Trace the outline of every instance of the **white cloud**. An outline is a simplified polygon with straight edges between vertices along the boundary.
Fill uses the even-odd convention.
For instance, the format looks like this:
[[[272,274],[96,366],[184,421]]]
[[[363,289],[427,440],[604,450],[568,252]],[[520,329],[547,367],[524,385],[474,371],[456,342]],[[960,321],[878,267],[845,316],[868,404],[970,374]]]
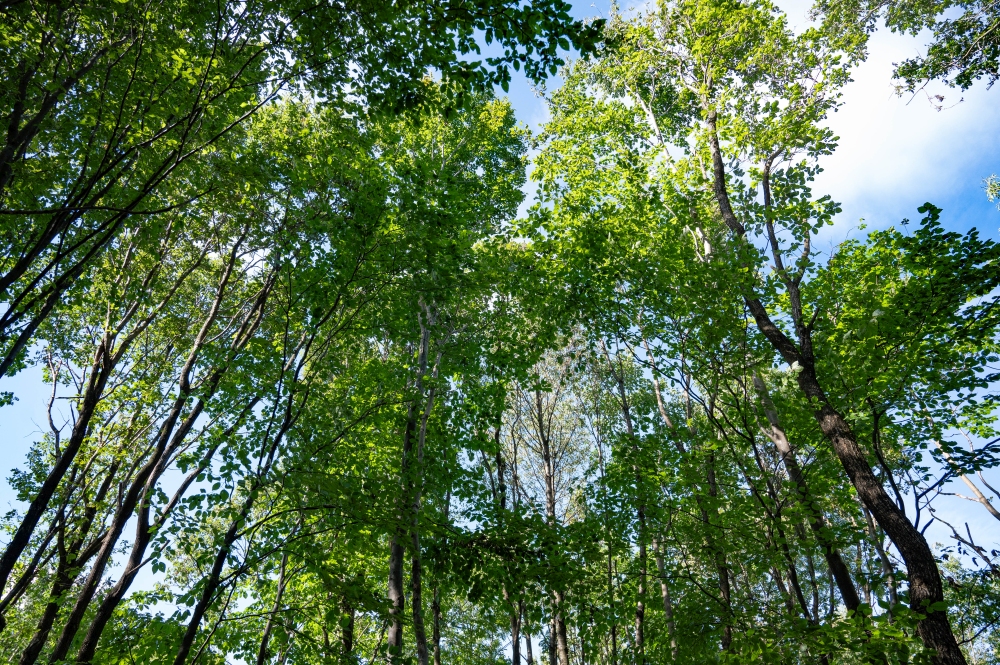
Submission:
[[[928,200],[942,206],[962,204],[961,198],[974,197],[965,203],[985,211],[989,206],[982,191],[981,180],[999,167],[1000,137],[995,130],[1000,120],[1000,91],[988,91],[983,84],[963,93],[938,84],[914,95],[897,96],[890,85],[893,64],[917,53],[921,39],[880,32],[872,39],[869,59],[860,66],[845,90],[843,107],[830,118],[830,126],[840,137],[840,146],[835,154],[824,161],[825,172],[817,179],[817,189],[831,194],[844,205],[844,218],[854,220],[863,216],[880,226],[906,216],[915,216],[915,207]],[[943,110],[936,110],[928,96],[943,94]]]

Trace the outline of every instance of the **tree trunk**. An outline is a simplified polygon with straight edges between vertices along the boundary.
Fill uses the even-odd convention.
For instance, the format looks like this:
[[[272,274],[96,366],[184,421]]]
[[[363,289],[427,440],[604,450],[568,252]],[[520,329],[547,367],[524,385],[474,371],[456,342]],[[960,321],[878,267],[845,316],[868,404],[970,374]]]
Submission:
[[[732,607],[729,569],[725,551],[714,542],[714,537],[709,542],[713,545],[712,548],[718,573],[719,586],[724,608],[723,629],[721,644],[723,651],[729,651],[732,641]],[[715,460],[714,453],[709,453],[706,466],[706,479],[710,495],[714,501],[718,499],[718,490],[715,473]],[[702,506],[701,511],[709,531],[716,526],[711,519],[711,513]]]
[[[342,619],[341,644],[341,655],[345,662],[349,662],[348,657],[353,653],[355,636],[355,621],[356,611],[354,606],[345,595],[341,603]]]
[[[557,653],[560,665],[570,665],[567,632],[565,618],[563,614],[563,609],[565,601],[565,593],[556,590],[553,594],[555,602],[555,608],[554,621],[556,632],[556,643]]]
[[[850,572],[833,542],[823,516],[810,492],[797,458],[780,423],[777,411],[769,395],[766,384],[758,373],[752,378],[770,426],[770,431],[766,433],[778,452],[801,505],[806,509],[808,523],[822,549],[829,569],[835,580],[846,608],[851,612],[856,612],[861,603]]]
[[[913,610],[926,616],[917,624],[917,631],[925,645],[935,653],[933,660],[936,665],[966,665],[965,658],[953,634],[944,605],[941,579],[934,556],[925,539],[886,492],[876,476],[849,423],[829,402],[816,374],[810,327],[803,321],[800,295],[797,282],[789,279],[786,283],[798,340],[798,346],[772,321],[768,312],[751,288],[745,290],[744,301],[760,331],[789,365],[799,367],[795,377],[800,390],[814,407],[814,414],[821,431],[829,442],[861,499],[899,551],[907,567],[911,605]],[[733,233],[748,246],[745,229],[733,212],[726,189],[725,168],[719,144],[715,109],[707,109],[706,120],[713,170],[713,192],[718,203],[723,220]]]
[[[59,602],[65,592],[71,588],[81,567],[97,552],[102,540],[99,536],[84,548],[83,541],[89,534],[97,514],[96,504],[102,503],[105,499],[119,467],[117,462],[111,465],[95,497],[94,505],[87,507],[76,536],[67,546],[60,535],[58,546],[60,556],[50,597],[50,601],[46,606],[36,628],[34,635],[22,654],[18,665],[33,665],[37,660],[45,644],[63,603]]]
[[[510,620],[511,630],[512,665],[520,665],[520,627],[521,629],[520,607],[518,606],[517,611],[512,612]]]
[[[668,638],[670,646],[672,660],[676,660],[677,656],[676,628],[668,581],[665,569],[665,564],[663,554],[658,542],[654,538],[653,545],[654,555],[660,582],[661,593],[665,616]]]
[[[432,609],[433,617],[432,637],[433,643],[433,661],[434,665],[441,665],[441,649],[440,645],[441,635],[441,609],[439,593],[439,589],[435,588],[433,595]]]
[[[548,653],[549,665],[558,665],[556,642],[557,642],[557,633],[555,613],[554,611],[549,623],[548,648]]]
[[[287,552],[283,554],[280,564],[275,598],[271,612],[268,617],[261,640],[256,661],[256,665],[265,665],[270,656],[269,649],[269,642],[272,634],[276,616],[281,608],[281,603],[286,584],[286,575],[288,560]]]
[[[186,629],[172,665],[184,665],[193,646],[199,630],[201,621],[209,607],[220,584],[220,578],[230,551],[238,536],[240,524],[249,512],[251,502],[247,501],[240,519],[234,520],[227,531],[222,544],[216,555],[210,574],[206,579],[202,592],[196,605],[192,612]]]
[[[419,536],[415,526],[412,535],[411,572],[410,578],[411,590],[411,606],[414,636],[418,665],[429,665],[429,655],[422,605],[422,569],[421,565]]]
[[[391,604],[390,611],[390,623],[387,635],[387,645],[390,662],[394,663],[401,660],[403,645],[403,627],[402,620],[405,608],[405,599],[403,573],[404,547],[407,519],[403,512],[408,503],[407,490],[410,461],[412,454],[412,441],[416,426],[416,418],[411,404],[404,432],[402,456],[403,495],[398,502],[400,509],[397,515],[397,525],[390,544],[390,551],[388,585],[388,596]]]
[[[89,431],[91,420],[114,366],[110,351],[107,347],[110,342],[106,336],[96,351],[88,382],[81,401],[70,437],[55,463],[33,499],[30,503],[21,522],[0,558],[0,590],[4,589],[17,561],[28,544],[37,525],[62,479],[72,464]],[[4,623],[0,622],[0,631]]]
[[[643,505],[638,512],[639,524],[639,549],[638,553],[639,565],[639,577],[638,581],[635,617],[635,638],[636,660],[639,665],[645,665],[644,632],[645,604],[647,577],[647,555],[645,539],[645,512]]]

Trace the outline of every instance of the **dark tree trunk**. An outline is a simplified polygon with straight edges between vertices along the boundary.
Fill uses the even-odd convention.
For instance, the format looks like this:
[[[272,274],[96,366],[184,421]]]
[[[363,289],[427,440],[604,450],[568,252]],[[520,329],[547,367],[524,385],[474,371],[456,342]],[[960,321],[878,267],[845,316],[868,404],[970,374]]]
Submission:
[[[814,406],[814,415],[821,431],[832,447],[862,501],[899,551],[907,567],[911,608],[926,617],[917,624],[917,631],[925,645],[935,653],[933,660],[938,665],[965,665],[966,661],[952,631],[946,610],[928,608],[943,603],[942,583],[935,559],[925,539],[890,497],[876,476],[848,421],[830,404],[816,374],[810,327],[803,319],[798,283],[792,278],[786,282],[799,344],[795,344],[772,320],[767,310],[751,289],[747,289],[744,300],[760,331],[787,363],[799,367],[796,378],[800,391]],[[713,170],[713,189],[723,220],[738,239],[745,241],[746,229],[734,215],[726,189],[725,168],[719,144],[715,110],[708,110],[706,118]]]
[[[353,652],[355,635],[354,636],[356,611],[354,606],[345,595],[341,602],[342,622],[341,645],[341,654],[345,661],[349,663],[348,658]]]
[[[441,636],[441,609],[439,593],[439,589],[435,588],[433,595],[432,609],[433,617],[432,635],[433,647],[433,661],[434,665],[441,665],[441,650],[440,646]]]
[[[72,464],[89,431],[91,420],[114,366],[108,345],[109,341],[106,337],[97,349],[87,385],[85,389],[70,437],[50,472],[29,505],[18,527],[0,558],[0,589],[4,589],[17,561],[28,544],[39,520],[47,508],[59,484]],[[4,625],[0,621],[0,631]]]

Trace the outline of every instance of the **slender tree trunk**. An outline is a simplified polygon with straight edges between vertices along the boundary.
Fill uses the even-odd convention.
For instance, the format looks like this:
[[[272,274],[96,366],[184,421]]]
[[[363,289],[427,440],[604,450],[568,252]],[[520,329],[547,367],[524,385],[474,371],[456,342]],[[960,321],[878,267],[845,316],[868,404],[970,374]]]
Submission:
[[[401,660],[403,644],[403,633],[402,618],[405,607],[405,597],[403,587],[403,571],[404,549],[399,534],[394,534],[390,544],[390,552],[388,586],[388,595],[390,603],[390,622],[387,635],[387,645],[390,662],[394,663]]]
[[[72,464],[89,431],[92,418],[114,366],[108,346],[110,342],[106,336],[96,351],[94,360],[90,370],[89,379],[83,394],[70,437],[49,473],[29,505],[22,520],[0,558],[0,590],[4,589],[17,561],[30,541],[33,532],[46,509],[59,484]],[[0,631],[6,623],[0,620]]]
[[[397,526],[391,540],[390,547],[388,586],[388,595],[390,602],[390,623],[387,635],[387,644],[390,661],[394,663],[401,659],[403,646],[403,627],[402,620],[405,608],[405,598],[403,574],[404,546],[406,535],[406,516],[403,511],[408,503],[406,493],[412,449],[412,441],[416,427],[416,419],[413,406],[410,405],[403,438],[402,469],[404,496],[400,497],[398,504],[400,508],[397,518]]]
[[[788,364],[797,366],[796,379],[800,390],[814,407],[814,415],[822,432],[831,445],[861,499],[901,554],[907,567],[911,605],[913,610],[926,616],[917,624],[917,632],[926,646],[935,652],[933,660],[938,665],[965,665],[966,661],[952,631],[946,610],[928,610],[932,606],[940,606],[944,604],[941,578],[933,554],[924,537],[889,496],[871,468],[865,452],[858,443],[850,423],[830,404],[816,374],[811,335],[811,325],[804,321],[797,279],[788,278],[786,282],[798,343],[793,342],[772,320],[767,310],[750,288],[745,291],[744,300],[760,331]],[[747,245],[745,227],[740,223],[732,209],[726,187],[725,167],[718,138],[715,109],[706,109],[706,122],[713,169],[713,192],[718,203],[723,220],[734,234]]]
[[[418,665],[429,665],[428,647],[423,615],[422,596],[422,571],[420,553],[419,535],[414,526],[412,537],[411,572],[410,578],[411,588],[411,604],[414,636]]]
[[[606,345],[601,343],[612,374],[617,384],[622,413],[633,454],[636,458],[633,467],[636,482],[637,504],[636,514],[638,527],[638,551],[639,577],[637,587],[634,629],[634,642],[636,654],[636,662],[640,665],[645,665],[645,632],[644,627],[647,581],[646,513],[644,480],[639,461],[640,452],[633,424],[628,396],[624,378],[624,370],[620,362],[617,370]]]
[[[143,485],[139,495],[134,495],[130,489],[110,530],[119,532],[134,512],[136,516],[136,529],[129,558],[119,579],[102,599],[86,632],[77,654],[77,662],[88,663],[93,659],[103,632],[146,560],[145,554],[154,530],[163,524],[183,494],[201,471],[207,466],[215,452],[215,447],[198,468],[187,476],[177,492],[164,508],[154,526],[150,520],[151,514],[150,497],[153,489],[166,468],[166,462],[188,434],[203,409],[203,400],[195,407],[175,434],[172,442],[160,453],[154,455],[150,462],[156,462]],[[105,567],[112,550],[101,549],[101,571]],[[80,598],[86,593],[88,599],[92,599],[94,591],[88,583]],[[69,635],[65,630],[60,642],[66,637],[71,641],[76,635]],[[81,606],[80,613],[87,612],[89,603]],[[144,475],[145,469],[139,475],[136,482]],[[112,543],[112,547],[117,541],[117,535]]]
[[[719,582],[720,592],[724,607],[724,620],[721,644],[723,651],[729,651],[732,641],[732,597],[729,569],[725,551],[716,545],[713,549]],[[718,498],[718,488],[715,473],[715,458],[714,453],[709,453],[707,457],[706,470],[706,479],[710,496],[714,503]],[[711,519],[711,513],[703,507],[701,511],[707,527],[711,530],[715,527],[714,523]]]
[[[525,633],[525,653],[526,657],[527,665],[535,665],[533,654],[532,638],[530,633]]]
[[[186,395],[177,398],[172,413],[162,427],[154,453],[135,477],[117,510],[99,551],[95,562],[86,579],[49,659],[52,663],[65,659],[102,579],[112,554],[124,527],[135,511],[141,497],[146,493],[147,484],[156,468],[160,466],[167,448],[167,440],[180,414]],[[98,613],[97,622],[89,632],[93,634],[91,640],[85,640],[84,647],[91,657],[101,632],[111,614],[106,608]],[[102,605],[115,606],[120,599],[115,593],[123,595],[123,589],[115,589]],[[177,433],[185,436],[199,414],[193,413],[185,421],[186,428]],[[137,567],[133,569],[127,568],[122,577],[130,582],[137,572]],[[136,544],[145,549],[148,534],[140,537]],[[141,520],[139,526],[141,531],[143,526]]]
[[[414,401],[409,402],[402,450],[401,479],[402,490],[399,504],[398,525],[390,547],[389,585],[390,613],[392,620],[388,636],[390,662],[396,662],[401,658],[403,645],[403,631],[402,622],[405,600],[403,588],[403,567],[404,543],[408,535],[412,549],[411,564],[411,601],[416,647],[419,665],[428,665],[429,656],[423,617],[421,590],[421,574],[419,534],[419,515],[421,498],[423,453],[427,424],[434,398],[434,389],[431,388],[420,420],[419,431],[417,431],[417,407]],[[415,382],[416,393],[422,403],[424,392],[424,378],[427,374],[430,337],[433,318],[429,307],[424,307],[427,314],[426,321],[418,315],[421,331],[421,339],[418,353],[417,368],[419,373]],[[414,452],[414,433],[418,439]],[[434,371],[436,376],[437,362]]]
[[[729,572],[725,549],[717,541],[714,534],[714,525],[702,494],[696,491],[695,498],[704,528],[704,535],[707,549],[712,555],[717,572],[723,615],[723,633],[721,639],[722,650],[728,651],[732,640],[732,614]],[[665,409],[660,391],[659,382],[656,376],[657,370],[654,357],[646,344],[647,351],[651,361],[654,375],[654,390],[661,419],[672,430],[674,426]],[[714,469],[714,456],[709,455],[706,477],[709,495],[714,498],[718,497]],[[685,403],[687,422],[692,423],[693,412],[689,387],[685,385]],[[688,457],[688,451],[680,438],[674,438],[674,444],[681,456]],[[694,425],[689,425],[690,434],[695,435]],[[685,381],[690,382],[690,377],[685,373]]]
[[[645,665],[645,653],[644,630],[645,606],[647,575],[647,555],[645,537],[645,513],[643,505],[638,512],[639,522],[639,546],[638,550],[639,568],[639,576],[638,580],[635,619],[635,638],[636,658],[638,665]]]
[[[611,610],[612,618],[612,622],[610,634],[611,640],[611,665],[618,665],[617,642],[617,619],[615,613],[616,607],[615,603],[614,580],[614,566],[613,555],[610,549],[610,544],[609,542],[608,563],[608,582],[609,606]]]
[[[553,610],[553,613],[549,623],[548,648],[548,653],[549,665],[558,665],[557,653],[557,649],[556,645],[557,641],[557,633],[555,612]]]
[[[510,623],[511,631],[512,665],[520,665],[520,632],[521,626],[520,607],[518,606],[517,611],[511,613]]]
[[[654,537],[653,544],[654,555],[660,582],[661,593],[672,660],[676,660],[678,651],[676,637],[676,627],[669,588],[669,584],[665,568],[665,564],[662,550],[657,540]]]
[[[148,316],[120,340],[117,349],[112,348],[116,340],[138,311],[138,303],[134,301],[113,329],[107,330],[95,351],[86,386],[80,400],[73,428],[69,439],[36,495],[32,500],[18,528],[0,558],[0,590],[5,588],[10,575],[63,477],[70,468],[89,432],[92,419],[112,373],[131,345],[152,322],[155,315]],[[244,234],[235,243],[225,268],[207,321],[199,332],[194,345],[198,349],[204,341],[208,326],[214,320],[234,267],[238,248],[243,243]],[[157,307],[164,305],[173,295],[180,285],[179,281]],[[147,287],[158,269],[154,269],[147,274],[143,285]],[[0,614],[0,633],[7,623]],[[190,372],[191,362],[184,367]],[[58,296],[57,290],[49,301]],[[6,372],[2,369],[0,377]]]
[[[172,665],[184,665],[197,637],[201,622],[211,603],[220,584],[221,577],[226,561],[239,533],[239,528],[249,511],[253,502],[247,501],[239,519],[232,521],[215,558],[210,574],[206,579],[202,592],[196,605],[192,612],[186,629]]]
[[[256,661],[256,665],[265,665],[270,656],[269,648],[269,644],[275,622],[275,618],[281,609],[281,604],[286,582],[286,575],[288,560],[288,555],[286,551],[282,557],[280,564],[275,598],[271,612],[268,617],[261,640]]]
[[[66,657],[101,580],[114,548],[126,524],[143,498],[148,499],[152,488],[165,469],[171,453],[178,447],[190,431],[205,406],[205,400],[212,396],[228,366],[223,363],[206,375],[204,388],[206,396],[199,400],[177,429],[177,425],[193,391],[192,373],[219,313],[236,261],[238,248],[242,243],[242,236],[232,250],[208,312],[194,339],[178,378],[178,392],[170,411],[158,430],[153,453],[135,476],[115,514],[102,547],[49,658],[51,664]],[[84,662],[91,660],[102,632],[114,609],[120,601],[138,570],[138,565],[130,565],[103,603],[82,645],[80,654]],[[254,329],[253,318],[258,315],[268,291],[265,287],[254,306],[242,323],[229,350],[238,351],[249,339],[249,333]],[[145,523],[141,519],[137,526],[137,537],[133,553],[135,557],[137,547],[144,551],[149,539],[147,514]],[[114,357],[119,358],[123,350],[119,349]],[[134,557],[129,563],[136,564]]]
[[[345,595],[341,602],[342,621],[341,642],[341,655],[345,662],[348,662],[349,656],[353,653],[355,637],[355,623],[356,611],[354,606]]]
[[[46,606],[38,623],[32,639],[22,653],[19,665],[34,665],[42,651],[62,605],[61,601],[63,594],[71,588],[80,569],[98,550],[102,540],[99,536],[84,548],[83,541],[88,536],[97,515],[96,505],[104,501],[119,467],[118,463],[113,463],[109,468],[95,497],[94,504],[86,510],[76,536],[70,543],[66,544],[60,535],[58,546],[60,555],[54,582],[50,595],[50,601]]]
[[[433,661],[434,665],[441,665],[441,609],[439,593],[439,589],[435,588],[433,594],[432,610],[433,616],[432,638],[433,642]]]
[[[65,592],[71,588],[75,579],[75,574],[89,557],[80,556],[78,559],[76,553],[64,552],[60,559],[55,575],[55,579],[49,595],[49,600],[37,625],[31,640],[23,651],[19,661],[19,665],[34,665],[43,649],[61,607],[60,600]],[[89,555],[94,555],[92,550]]]
[[[281,423],[269,444],[263,445],[259,458],[264,461],[258,468],[254,481],[248,489],[239,513],[232,520],[219,548],[210,573],[204,581],[202,592],[196,605],[192,612],[176,656],[172,665],[184,665],[197,637],[201,621],[210,606],[221,583],[221,576],[227,560],[244,524],[252,511],[262,483],[270,472],[280,443],[294,423],[295,419],[294,399],[296,394],[292,391],[286,399]]]
[[[56,553],[54,548],[50,549],[49,545],[57,530],[53,526],[39,545],[32,558],[19,577],[17,581],[0,601],[0,633],[5,625],[3,614],[9,606],[15,603],[34,581],[36,573],[40,566],[44,568]]]
[[[780,423],[777,411],[769,395],[766,384],[760,374],[755,374],[753,381],[771,428],[766,434],[777,450],[795,490],[799,503],[806,509],[809,526],[821,547],[829,569],[835,580],[846,608],[855,613],[860,605],[860,599],[848,568],[833,542],[823,516],[810,492],[797,458]]]
[[[566,624],[563,610],[565,603],[565,593],[556,590],[553,594],[555,602],[555,608],[556,612],[554,616],[556,635],[556,641],[557,653],[560,665],[570,665]]]

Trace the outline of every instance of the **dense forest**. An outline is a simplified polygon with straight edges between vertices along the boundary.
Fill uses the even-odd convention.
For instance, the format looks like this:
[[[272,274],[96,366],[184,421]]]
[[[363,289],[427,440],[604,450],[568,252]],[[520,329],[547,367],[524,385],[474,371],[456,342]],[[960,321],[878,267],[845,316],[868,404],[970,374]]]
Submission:
[[[1000,662],[1000,555],[995,534],[952,522],[935,507],[959,488],[986,520],[1000,519],[986,471],[1000,464],[996,392],[1000,358],[1000,245],[975,230],[958,234],[935,204],[820,251],[816,239],[841,207],[812,184],[838,140],[827,124],[876,30],[921,35],[924,52],[897,65],[893,86],[906,95],[934,82],[964,90],[1000,79],[1000,7],[995,0],[819,0],[807,29],[794,29],[771,0],[666,0],[579,21],[563,0],[252,0],[184,1],[0,0],[0,415],[20,398],[13,378],[39,371],[47,385],[47,419],[25,460],[4,458],[15,503],[2,519],[0,567],[0,662],[62,664],[650,665],[667,663],[983,664]],[[502,93],[521,71],[540,88],[549,118],[530,132]],[[947,544],[928,541],[931,523],[951,534]],[[981,195],[1000,196],[995,177]]]

